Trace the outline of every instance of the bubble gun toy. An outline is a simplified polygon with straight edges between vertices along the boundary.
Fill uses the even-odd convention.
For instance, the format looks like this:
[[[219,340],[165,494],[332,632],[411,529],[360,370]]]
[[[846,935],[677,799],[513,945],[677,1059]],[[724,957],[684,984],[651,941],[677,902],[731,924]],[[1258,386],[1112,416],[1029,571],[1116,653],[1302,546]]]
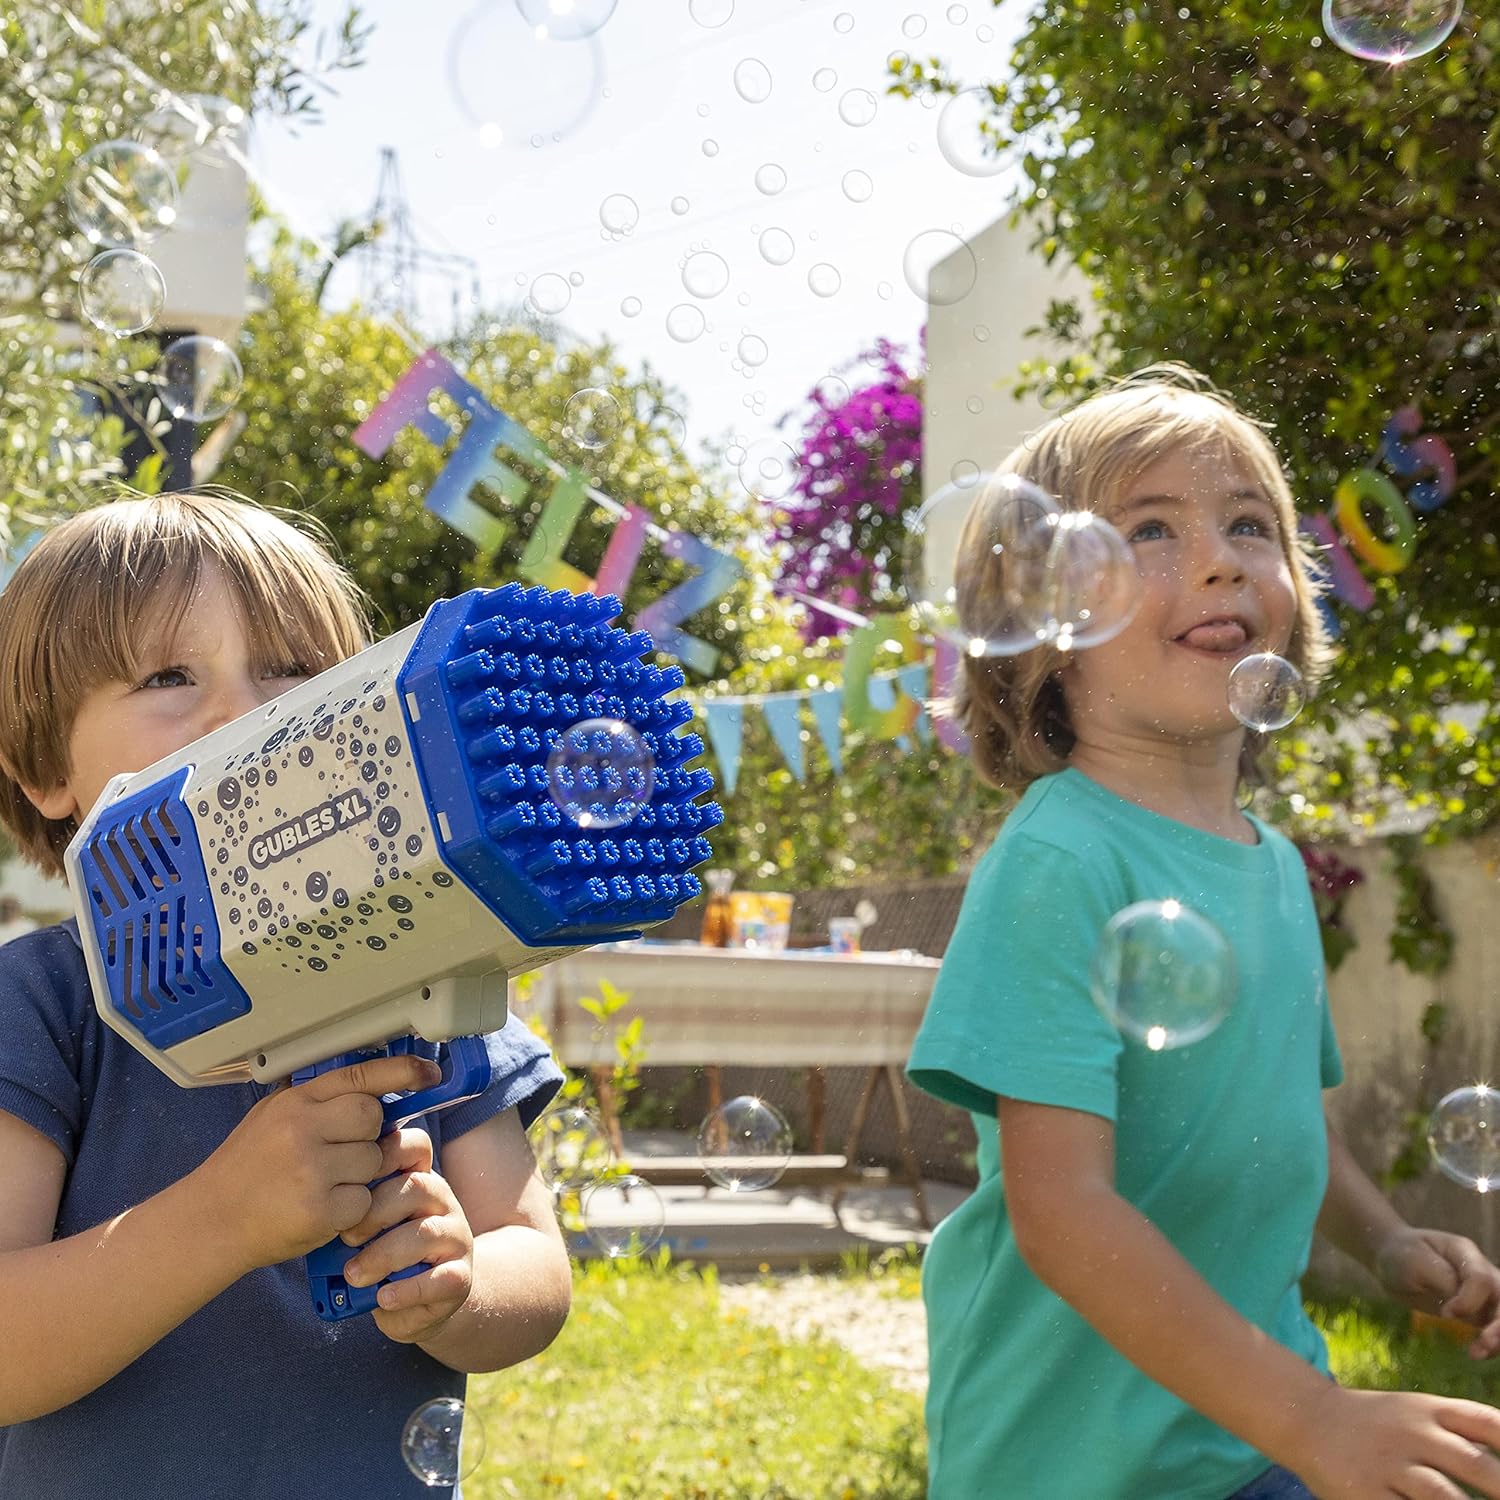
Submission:
[[[652,639],[611,625],[619,600],[510,584],[435,603],[423,619],[146,769],[110,781],[64,856],[96,1007],[102,1019],[179,1085],[295,1081],[383,1052],[418,1052],[441,1063],[444,1077],[433,1087],[383,1101],[387,1129],[484,1091],[491,1071],[482,1035],[507,1021],[507,980],[572,950],[638,936],[701,892],[692,868],[711,857],[706,832],[722,820],[707,770],[686,768],[704,749],[698,735],[678,733],[692,711],[668,696],[684,677],[640,660]],[[307,1257],[315,1308],[330,1322],[374,1308],[378,1287],[348,1287],[342,1266],[356,1251],[338,1239]],[[611,763],[611,734],[646,752],[625,764]]]

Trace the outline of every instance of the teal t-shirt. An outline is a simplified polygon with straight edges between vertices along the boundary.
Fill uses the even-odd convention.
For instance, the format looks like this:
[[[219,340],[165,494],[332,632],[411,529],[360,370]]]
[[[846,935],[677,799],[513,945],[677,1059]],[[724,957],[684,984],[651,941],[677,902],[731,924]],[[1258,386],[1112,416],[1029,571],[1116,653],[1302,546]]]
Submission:
[[[975,870],[908,1066],[916,1085],[975,1114],[980,1186],[936,1231],[922,1270],[930,1349],[930,1500],[1030,1500],[1223,1500],[1266,1468],[1268,1461],[1141,1373],[1030,1272],[1014,1245],[1003,1194],[995,1095],[1084,1111],[1115,1123],[1116,1189],[1154,1223],[1219,1294],[1259,1328],[1326,1373],[1326,1348],[1303,1310],[1299,1287],[1328,1178],[1321,1091],[1343,1077],[1328,1010],[1319,932],[1301,857],[1289,840],[1252,818],[1260,842],[1244,846],[1139,808],[1070,769],[1032,784]],[[1237,999],[1218,1029],[1191,1045],[1157,1052],[1121,1036],[1090,999],[1089,961],[1109,917],[1134,902],[1172,898],[1216,924],[1234,950]],[[1147,1296],[1146,1288],[1120,1287],[1121,1296]]]

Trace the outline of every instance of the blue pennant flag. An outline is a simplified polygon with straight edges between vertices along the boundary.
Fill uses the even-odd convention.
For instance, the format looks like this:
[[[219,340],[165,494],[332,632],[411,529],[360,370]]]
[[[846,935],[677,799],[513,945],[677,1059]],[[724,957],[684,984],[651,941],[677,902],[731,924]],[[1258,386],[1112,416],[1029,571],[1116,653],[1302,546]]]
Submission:
[[[726,794],[734,793],[740,766],[742,745],[743,713],[742,703],[706,701],[702,704],[709,740],[719,764],[720,775]]]
[[[805,780],[805,765],[799,725],[800,698],[796,696],[773,696],[763,700],[761,706],[767,723],[789,769],[799,783]]]
[[[819,733],[835,775],[842,776],[842,690],[836,688],[813,691],[808,696]]]
[[[905,694],[919,704],[922,710],[916,722],[916,731],[919,739],[925,743],[932,739],[932,728],[925,706],[929,691],[930,673],[928,664],[924,662],[906,664],[897,670],[897,680]]]

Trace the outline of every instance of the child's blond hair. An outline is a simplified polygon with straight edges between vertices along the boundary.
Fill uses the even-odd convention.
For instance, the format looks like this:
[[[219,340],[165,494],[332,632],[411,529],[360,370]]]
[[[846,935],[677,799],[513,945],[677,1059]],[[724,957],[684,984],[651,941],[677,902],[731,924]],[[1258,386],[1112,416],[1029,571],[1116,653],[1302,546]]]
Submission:
[[[0,817],[26,860],[50,875],[63,873],[62,853],[76,829],[74,820],[47,819],[22,788],[48,789],[70,774],[69,743],[76,713],[89,692],[111,681],[135,682],[141,671],[140,650],[149,633],[171,639],[183,620],[205,561],[219,566],[242,615],[254,660],[268,665],[295,662],[314,674],[363,648],[371,631],[364,596],[320,540],[301,529],[309,518],[282,514],[216,493],[179,493],[117,499],[65,520],[43,535],[0,595]]]
[[[1262,426],[1249,418],[1202,376],[1182,365],[1164,364],[1139,371],[1046,424],[1006,458],[970,509],[959,544],[957,613],[960,619],[995,618],[994,602],[1005,597],[1002,552],[985,544],[999,529],[999,507],[1009,501],[999,477],[1015,474],[1035,484],[1068,510],[1092,510],[1107,517],[1130,485],[1156,462],[1176,450],[1219,455],[1242,466],[1272,501],[1294,584],[1298,609],[1286,657],[1313,688],[1333,654],[1318,603],[1319,586],[1307,541],[1299,534],[1294,501],[1279,459]],[[1067,655],[1045,644],[1015,656],[964,656],[949,699],[938,707],[966,732],[977,773],[990,786],[1019,791],[1039,777],[1062,769],[1075,742],[1058,673]],[[1241,761],[1242,774],[1253,779],[1264,736],[1251,730]]]

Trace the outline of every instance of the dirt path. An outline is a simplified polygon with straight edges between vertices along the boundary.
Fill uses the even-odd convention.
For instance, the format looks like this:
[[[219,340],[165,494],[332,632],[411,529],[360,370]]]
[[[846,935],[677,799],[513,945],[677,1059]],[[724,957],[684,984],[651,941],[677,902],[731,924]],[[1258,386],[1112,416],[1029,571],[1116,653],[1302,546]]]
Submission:
[[[721,1306],[742,1311],[747,1317],[790,1338],[803,1338],[818,1332],[842,1344],[867,1365],[884,1370],[896,1385],[921,1394],[926,1388],[927,1356],[925,1319],[920,1298],[894,1296],[877,1282],[810,1275],[797,1275],[766,1281],[727,1283],[720,1287]]]

